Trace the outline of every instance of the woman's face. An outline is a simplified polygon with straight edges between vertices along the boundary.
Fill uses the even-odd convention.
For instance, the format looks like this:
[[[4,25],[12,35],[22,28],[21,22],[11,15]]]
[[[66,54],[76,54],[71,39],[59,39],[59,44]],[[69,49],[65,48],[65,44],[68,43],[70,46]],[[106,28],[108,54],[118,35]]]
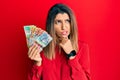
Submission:
[[[68,36],[70,33],[70,19],[67,13],[58,13],[55,18],[54,21],[54,27],[56,34],[59,38],[63,38],[68,37]]]

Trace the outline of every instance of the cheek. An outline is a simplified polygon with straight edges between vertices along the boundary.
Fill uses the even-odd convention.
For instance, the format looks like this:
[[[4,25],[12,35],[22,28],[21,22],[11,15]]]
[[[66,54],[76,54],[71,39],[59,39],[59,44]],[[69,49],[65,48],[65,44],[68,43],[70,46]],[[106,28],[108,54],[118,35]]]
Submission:
[[[55,32],[58,36],[60,32],[60,31],[58,28],[56,31],[55,29]]]
[[[56,33],[59,33],[60,31],[60,30],[58,26],[55,26],[54,28]]]
[[[67,28],[69,33],[70,33],[70,29],[71,29],[69,25],[68,28]]]

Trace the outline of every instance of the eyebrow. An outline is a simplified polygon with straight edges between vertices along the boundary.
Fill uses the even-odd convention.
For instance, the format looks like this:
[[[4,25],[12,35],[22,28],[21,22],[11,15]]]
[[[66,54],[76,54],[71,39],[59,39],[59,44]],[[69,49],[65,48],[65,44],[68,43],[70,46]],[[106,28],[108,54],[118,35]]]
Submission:
[[[55,19],[55,21],[61,21],[61,19]],[[65,21],[70,21],[70,19],[65,19]]]
[[[66,19],[66,21],[70,21],[70,19]]]

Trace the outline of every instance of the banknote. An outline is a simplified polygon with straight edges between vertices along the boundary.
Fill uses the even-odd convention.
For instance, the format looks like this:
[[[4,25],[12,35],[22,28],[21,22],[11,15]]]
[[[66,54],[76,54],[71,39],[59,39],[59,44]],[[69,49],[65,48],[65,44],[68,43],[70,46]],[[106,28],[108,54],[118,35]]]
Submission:
[[[24,26],[24,30],[25,32],[26,38],[29,38],[31,33],[30,28],[29,26]]]
[[[24,29],[26,37],[28,47],[29,47],[34,44],[34,42],[38,43],[42,48],[46,47],[52,40],[52,38],[46,31],[40,32],[40,28],[38,28],[34,25],[28,25],[24,26]],[[42,50],[42,49],[41,48],[41,50]]]
[[[34,33],[36,26],[32,25],[26,25],[25,27],[24,25],[24,31],[26,36],[27,44],[28,48],[29,47],[33,44],[35,40],[34,37]]]
[[[38,36],[36,40],[38,44],[39,44],[43,47],[45,47],[52,41],[52,37],[46,32],[45,31],[39,36]]]

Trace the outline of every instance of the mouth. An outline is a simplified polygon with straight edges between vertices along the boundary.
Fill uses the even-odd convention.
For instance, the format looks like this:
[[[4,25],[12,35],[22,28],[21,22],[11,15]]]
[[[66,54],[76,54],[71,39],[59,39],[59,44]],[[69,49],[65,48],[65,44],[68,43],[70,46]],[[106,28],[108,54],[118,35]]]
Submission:
[[[64,31],[60,33],[63,35],[67,35],[68,33],[68,31]]]

